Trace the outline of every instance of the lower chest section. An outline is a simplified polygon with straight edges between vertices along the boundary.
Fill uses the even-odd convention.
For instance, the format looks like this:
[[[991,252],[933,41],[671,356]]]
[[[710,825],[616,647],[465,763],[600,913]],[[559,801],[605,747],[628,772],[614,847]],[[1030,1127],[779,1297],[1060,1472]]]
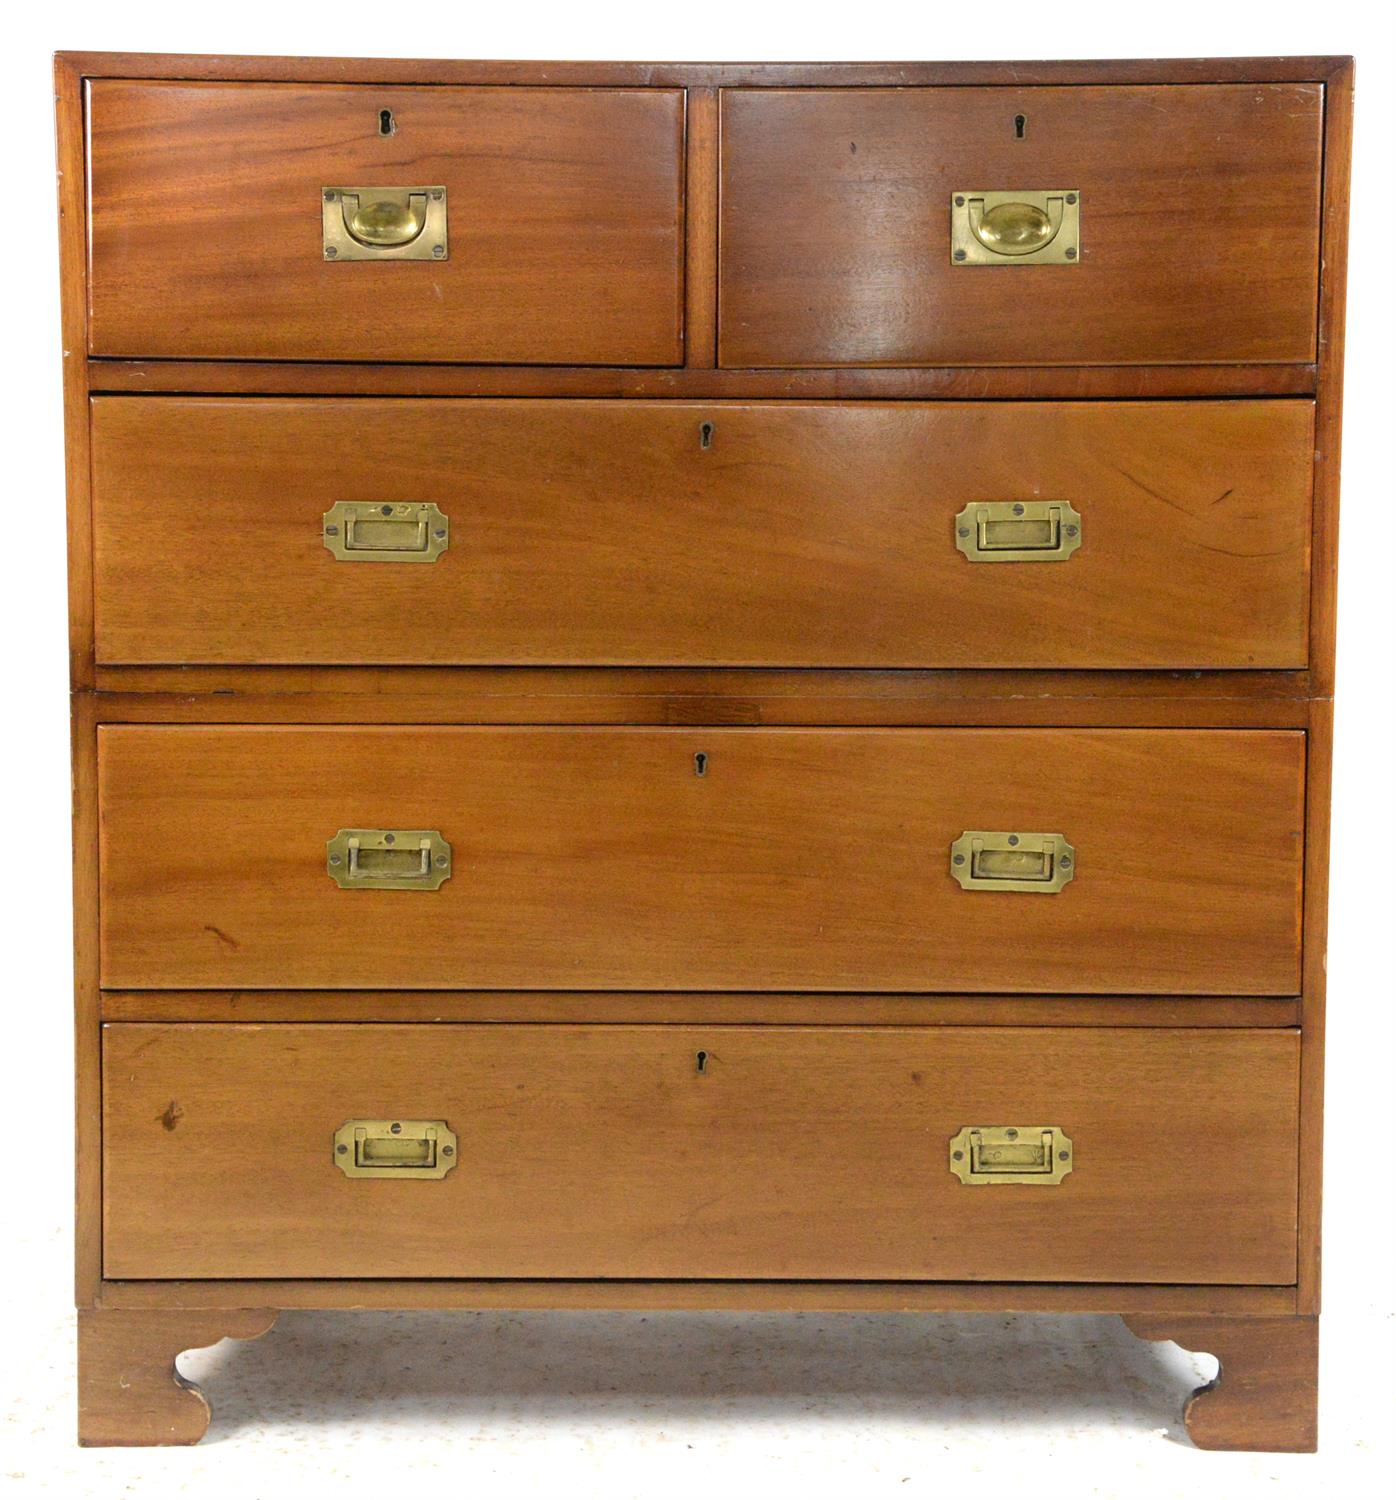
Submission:
[[[635,1278],[1282,1283],[1294,1278],[1299,1035],[1286,1029],[798,1026],[123,1024],[105,1030],[105,1274],[120,1278]]]

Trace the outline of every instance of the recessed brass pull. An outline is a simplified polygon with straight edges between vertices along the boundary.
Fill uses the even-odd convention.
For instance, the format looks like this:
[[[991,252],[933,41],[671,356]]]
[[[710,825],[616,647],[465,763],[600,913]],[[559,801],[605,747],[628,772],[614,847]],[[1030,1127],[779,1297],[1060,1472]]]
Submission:
[[[972,562],[1051,562],[1068,560],[1083,543],[1082,516],[1066,501],[971,502],[955,518],[955,546]]]
[[[951,1172],[967,1185],[1015,1184],[1026,1185],[1056,1185],[1072,1171],[1073,1143],[1058,1126],[981,1126],[963,1128],[949,1143],[949,1165]]]
[[[950,851],[950,874],[964,889],[1006,892],[1049,893],[1059,892],[1075,876],[1075,851],[1062,835],[970,830],[952,843]]]
[[[321,192],[323,255],[330,262],[375,259],[446,260],[449,254],[447,232],[447,197],[444,185],[417,187],[324,187]]]
[[[352,562],[434,562],[449,547],[449,520],[434,503],[342,502],[337,502],[322,516],[322,539],[325,546],[337,560]]]
[[[1005,191],[961,190],[951,195],[951,259],[954,266],[979,265],[1076,264],[1079,256],[1080,195],[1078,190],[1039,190]]]
[[[362,245],[379,248],[405,245],[415,239],[425,226],[427,201],[425,193],[412,193],[392,198],[376,198],[366,202],[358,195],[345,193],[342,199],[344,221],[350,235]]]
[[[436,891],[451,875],[452,847],[434,830],[380,829],[342,829],[326,843],[327,874],[343,889]]]
[[[356,1178],[441,1179],[456,1165],[458,1145],[456,1136],[444,1120],[383,1120],[351,1119],[335,1132],[333,1140],[333,1161],[347,1176]]]

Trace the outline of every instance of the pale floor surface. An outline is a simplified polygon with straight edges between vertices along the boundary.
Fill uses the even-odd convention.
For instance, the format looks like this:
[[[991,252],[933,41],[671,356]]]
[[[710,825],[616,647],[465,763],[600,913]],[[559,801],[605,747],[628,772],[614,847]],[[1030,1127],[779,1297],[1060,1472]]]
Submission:
[[[463,1495],[478,1499],[730,1500],[791,1494],[805,1500],[930,1496],[951,1500],[1069,1497],[1363,1500],[1391,1494],[1390,1389],[1358,1391],[1326,1362],[1321,1456],[1199,1454],[1184,1439],[1178,1417],[1187,1392],[1216,1368],[1212,1359],[1132,1338],[1115,1317],[924,1316],[920,1315],[287,1312],[269,1336],[183,1355],[180,1368],[205,1386],[216,1415],[203,1445],[183,1450],[79,1450],[74,1444],[72,1316],[62,1305],[67,1246],[55,1230],[33,1296],[8,1312],[7,1378],[22,1388],[7,1403],[0,1435],[0,1488],[7,1496],[178,1497],[317,1500],[322,1496],[407,1500]],[[1383,1318],[1363,1329],[1358,1309],[1325,1320],[1326,1344],[1363,1346],[1387,1381]]]

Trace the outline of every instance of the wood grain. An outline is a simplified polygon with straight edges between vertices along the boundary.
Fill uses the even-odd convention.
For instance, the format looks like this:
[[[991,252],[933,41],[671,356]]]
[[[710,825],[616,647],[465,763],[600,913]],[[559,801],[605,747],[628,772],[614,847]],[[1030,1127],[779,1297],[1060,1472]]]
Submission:
[[[245,81],[310,81],[332,83],[405,83],[531,87],[564,84],[581,87],[835,87],[902,86],[1170,84],[1324,81],[1352,62],[1343,56],[1324,56],[986,61],[807,62],[654,62],[352,58],[257,55],[253,56],[73,51],[58,55],[81,76]]]
[[[1297,994],[1304,737],[1296,732],[366,728],[106,727],[100,731],[103,983],[112,988],[491,988]],[[344,827],[437,828],[454,848],[454,875],[438,892],[341,891],[325,872],[325,840]],[[1078,877],[1057,895],[966,892],[950,877],[949,845],[968,828],[1062,832],[1077,849]]]
[[[1317,381],[1314,364],[1080,366],[775,369],[629,368],[392,364],[348,364],[94,359],[88,363],[94,393],[169,394],[521,397],[644,399],[877,399],[894,400],[1143,399],[1312,396]]]
[[[1294,1032],[774,1028],[226,1026],[115,1027],[105,1030],[106,1272],[110,1277],[730,1277],[1278,1283],[1294,1278],[1298,1036]],[[1074,1143],[1075,1169],[1057,1187],[966,1187],[949,1172],[948,1141],[967,1123],[1059,1124]],[[460,1166],[439,1181],[350,1180],[334,1165],[332,1134],[348,1117],[444,1119],[458,1135]],[[1219,1141],[1256,1143],[1256,1150],[1216,1150]]]
[[[1314,1317],[1223,1318],[1169,1314],[1165,1315],[1125,1315],[1124,1322],[1139,1338],[1174,1341],[1188,1349],[1211,1353],[1221,1361],[1218,1379],[1194,1392],[1186,1404],[1183,1423],[1196,1447],[1213,1450],[1312,1453],[1318,1448],[1318,1320]]]
[[[89,85],[89,167],[91,183],[90,336],[94,355],[353,360],[457,360],[502,363],[681,364],[683,95],[673,90],[600,91],[184,84],[110,80]],[[321,250],[321,191],[326,186],[438,185],[448,189],[450,252],[445,262],[326,263]],[[395,135],[378,134],[379,111],[386,107],[398,121]]]
[[[212,1411],[201,1388],[177,1372],[174,1361],[181,1352],[214,1344],[225,1338],[250,1339],[266,1334],[276,1319],[275,1311],[238,1309],[222,1310],[80,1310],[78,1317],[78,1435],[81,1446],[189,1445],[200,1441],[208,1427]]]
[[[1300,1244],[1298,1313],[1315,1315],[1320,1312],[1324,1117],[1324,1066],[1326,1031],[1333,741],[1333,702],[1320,700],[1313,702],[1308,736],[1305,851],[1305,894],[1302,946],[1303,978],[1300,1125]]]
[[[103,718],[116,722],[205,715],[211,720],[326,718],[354,723],[356,709],[368,720],[403,722],[738,724],[812,724],[1101,723],[1228,727],[1306,724],[1310,700],[1307,672],[1225,671],[1208,672],[951,670],[441,667],[101,667],[96,672]]]
[[[101,1018],[109,1022],[260,1022],[567,1023],[746,1025],[832,1025],[1206,1027],[1298,1027],[1300,1001],[1273,997],[1138,997],[974,995],[659,993],[609,992],[222,991],[104,991]]]
[[[69,636],[72,839],[74,1077],[74,1292],[79,1308],[93,1305],[101,1275],[100,1218],[100,1106],[97,809],[97,774],[94,699],[84,691],[94,684],[94,617],[85,279],[86,212],[82,86],[80,76],[62,54],[55,58],[54,73],[62,334]]]
[[[1325,89],[1324,192],[1321,253],[1322,267],[1318,331],[1320,398],[1315,453],[1312,564],[1314,606],[1311,615],[1311,653],[1315,666],[1315,691],[1331,697],[1334,686],[1337,614],[1338,535],[1353,112],[1353,68],[1350,58]]]
[[[866,405],[508,401],[149,400],[103,397],[93,403],[97,653],[102,663],[450,663],[763,666],[1301,668],[1307,657],[1312,407],[1308,402]],[[1066,563],[974,565],[955,549],[955,515],[978,499],[1066,499],[1082,513],[1082,548]],[[321,515],[338,500],[436,501],[453,526],[451,548],[431,566],[338,562],[323,544]]]
[[[70,727],[72,831],[74,1104],[74,1288],[77,1307],[93,1307],[101,1276],[101,1214],[100,951],[100,878],[98,844],[99,811],[96,702],[92,694],[78,693],[71,698]]]
[[[92,686],[94,667],[94,598],[90,488],[90,439],[88,395],[86,268],[87,218],[82,80],[61,53],[54,60],[54,81],[60,274],[64,449],[66,501],[70,686],[75,690]]]
[[[1311,630],[1312,690],[1319,698],[1312,711],[1310,774],[1307,801],[1306,864],[1307,890],[1304,933],[1304,1041],[1301,1094],[1300,1250],[1298,1312],[1316,1316],[1321,1304],[1321,1232],[1323,1172],[1323,1119],[1333,738],[1333,694],[1336,662],[1338,533],[1354,79],[1353,61],[1347,58],[1326,87],[1322,272],[1319,324],[1320,393],[1315,460]]]
[[[723,91],[719,363],[728,366],[1310,361],[1315,356],[1323,89],[1311,84],[1175,88],[1001,88]],[[1023,187],[1075,189],[1081,194],[1081,259],[1078,266],[954,267],[949,254],[950,199],[956,191]],[[1015,115],[1027,116],[1026,135],[1015,139]]]
[[[1164,1312],[1235,1316],[1275,1316],[1294,1313],[1294,1287],[1080,1283],[672,1280],[453,1279],[348,1279],[135,1281],[111,1280],[102,1283],[102,1306],[116,1308],[244,1308],[251,1299],[285,1308],[587,1309],[650,1310],[984,1312],[1071,1313]]]
[[[716,361],[718,253],[717,199],[718,195],[718,129],[719,95],[716,89],[689,89],[686,95],[685,130],[687,152],[684,196],[685,202],[685,364],[691,368],[711,369]]]

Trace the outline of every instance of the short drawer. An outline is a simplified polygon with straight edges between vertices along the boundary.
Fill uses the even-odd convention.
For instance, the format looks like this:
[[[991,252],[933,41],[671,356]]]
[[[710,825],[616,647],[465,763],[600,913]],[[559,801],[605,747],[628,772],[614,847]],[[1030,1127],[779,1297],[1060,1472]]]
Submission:
[[[144,82],[102,79],[89,85],[90,237],[90,350],[96,356],[663,365],[682,360],[683,94],[681,90],[366,86]]]
[[[720,362],[729,366],[910,365],[1038,365],[1313,361],[1315,356],[1323,111],[1321,84],[1117,87],[726,90],[722,96]]]
[[[381,1025],[124,1025],[106,1028],[104,1044],[104,1272],[114,1278],[421,1277],[892,1279],[1286,1284],[1295,1280],[1298,1033],[1276,1030]]]
[[[108,988],[404,988],[1297,994],[1305,742],[1301,731],[335,727],[105,726],[99,732],[102,976]]]
[[[98,397],[92,405],[97,659],[106,663],[511,664],[911,667],[1291,668],[1306,664],[1313,409],[1311,401],[851,404],[486,400],[270,400]]]

